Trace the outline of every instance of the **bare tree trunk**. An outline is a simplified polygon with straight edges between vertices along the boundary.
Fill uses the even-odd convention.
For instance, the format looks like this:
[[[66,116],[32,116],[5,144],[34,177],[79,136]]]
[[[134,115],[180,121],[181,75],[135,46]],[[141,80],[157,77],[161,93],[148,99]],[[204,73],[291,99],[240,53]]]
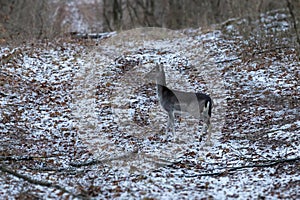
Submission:
[[[48,8],[48,1],[44,0],[32,0],[16,1],[2,0],[0,4],[1,5],[0,14],[4,20],[0,20],[0,23],[2,23],[8,33],[5,37],[10,37],[10,39],[15,39],[20,40],[27,39],[31,39],[35,38],[40,39],[47,37],[49,37],[49,31],[51,31],[50,21],[49,18],[50,14]]]
[[[296,36],[296,40],[298,52],[298,57],[299,55],[300,39],[299,30],[300,32],[299,25],[300,14],[299,10],[300,6],[299,0],[286,0],[288,9],[292,19],[293,26]],[[299,9],[294,9],[297,8]]]
[[[288,8],[293,20],[293,28],[297,36],[296,42],[299,44],[300,40],[299,21],[300,4],[298,0],[275,1],[271,0],[247,0],[243,1],[237,0],[200,0],[163,0],[159,1],[153,0],[103,0],[94,2],[92,8],[87,6],[82,8],[77,8],[87,20],[83,22],[87,27],[94,28],[98,31],[109,31],[125,29],[129,29],[137,27],[164,27],[174,29],[179,29],[189,27],[201,27],[222,22],[228,19],[244,16],[248,16],[250,21],[252,17],[258,17],[259,13],[263,13],[270,10]],[[0,38],[10,39],[18,39],[18,40],[35,38],[39,39],[52,37],[63,32],[68,24],[64,21],[66,15],[72,15],[73,13],[67,9],[67,5],[66,1],[55,3],[45,0],[25,0],[21,1],[13,0],[0,0]],[[90,23],[88,20],[95,20]],[[93,9],[92,11],[87,9]]]
[[[114,25],[116,30],[120,30],[122,27],[123,10],[122,7],[122,0],[114,0],[113,3],[113,19]]]

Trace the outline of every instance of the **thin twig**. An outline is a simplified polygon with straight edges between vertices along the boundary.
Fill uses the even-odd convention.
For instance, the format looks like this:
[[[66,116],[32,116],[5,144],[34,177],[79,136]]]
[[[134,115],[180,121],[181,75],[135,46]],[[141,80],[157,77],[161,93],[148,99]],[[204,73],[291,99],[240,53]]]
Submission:
[[[138,148],[137,148],[132,151],[128,153],[118,156],[106,159],[98,160],[94,159],[90,161],[84,162],[72,162],[68,164],[72,166],[75,167],[81,167],[95,165],[101,164],[109,162],[116,160],[120,160],[129,159],[134,156],[137,155],[138,151]]]
[[[56,156],[52,155],[54,156],[0,156],[0,161],[27,161],[38,160],[43,159],[56,158],[60,156]]]
[[[61,186],[60,185],[45,181],[38,180],[19,173],[11,169],[10,169],[3,165],[0,165],[0,171],[7,173],[23,180],[28,182],[32,184],[46,187],[58,189],[65,193],[67,193],[75,197],[87,198],[84,196],[80,195],[76,195],[70,191],[65,188]]]
[[[34,157],[30,156],[0,156],[0,161],[29,161],[34,160]]]
[[[229,172],[233,172],[237,171],[241,169],[254,168],[260,168],[276,166],[276,165],[284,163],[289,163],[296,162],[300,160],[300,157],[295,157],[297,158],[283,159],[275,160],[271,160],[259,161],[262,162],[267,162],[263,164],[257,164],[247,165],[235,167],[228,167],[224,169],[224,170],[220,172],[206,173],[196,174],[184,176],[190,178],[194,177],[209,176],[221,176],[227,174],[229,174]],[[258,162],[257,160],[256,162]]]
[[[225,63],[235,61],[241,59],[240,57],[236,57],[236,58],[229,59],[218,61],[215,62],[215,64]]]

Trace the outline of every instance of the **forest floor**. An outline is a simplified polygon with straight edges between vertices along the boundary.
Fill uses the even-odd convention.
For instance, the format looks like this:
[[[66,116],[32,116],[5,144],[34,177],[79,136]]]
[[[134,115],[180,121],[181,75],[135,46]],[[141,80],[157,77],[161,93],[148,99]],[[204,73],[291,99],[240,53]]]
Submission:
[[[234,19],[206,29],[189,29],[174,31],[158,28],[143,28],[117,33],[107,33],[100,39],[62,39],[54,42],[36,42],[15,47],[1,47],[0,56],[0,199],[90,199],[116,198],[159,199],[296,199],[300,198],[300,63],[295,34],[289,14],[283,9],[259,16],[258,20]],[[158,63],[164,63],[168,86],[178,90],[209,93],[215,102],[212,114],[212,145],[207,144],[207,135],[200,135],[202,122],[189,116],[176,117],[176,132],[168,141],[164,134],[167,122],[167,115],[159,105],[153,80],[145,80],[145,76]]]

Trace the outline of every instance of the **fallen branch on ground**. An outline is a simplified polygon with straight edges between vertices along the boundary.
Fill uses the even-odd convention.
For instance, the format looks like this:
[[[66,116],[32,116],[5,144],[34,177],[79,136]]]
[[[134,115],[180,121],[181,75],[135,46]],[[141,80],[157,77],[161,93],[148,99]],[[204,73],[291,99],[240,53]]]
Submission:
[[[43,181],[31,178],[31,177],[21,174],[11,169],[10,169],[3,165],[0,165],[0,171],[7,173],[14,176],[15,177],[19,178],[32,184],[41,186],[45,187],[54,188],[60,190],[65,193],[67,193],[75,197],[78,197],[85,198],[84,196],[80,195],[76,195],[72,193],[72,192],[61,186],[60,185],[45,181]]]
[[[48,156],[50,157],[44,156],[0,156],[0,161],[28,161],[37,160],[44,159],[48,159],[52,157],[58,157],[56,156]]]
[[[232,172],[237,171],[241,169],[254,168],[258,168],[271,167],[275,166],[279,164],[285,163],[289,163],[296,162],[300,161],[300,157],[296,157],[296,158],[283,159],[275,160],[269,160],[259,161],[264,164],[254,164],[241,166],[233,167],[227,167],[223,169],[223,170],[219,172],[205,173],[196,174],[184,176],[185,177],[192,178],[192,177],[211,176],[221,176],[232,173]],[[257,160],[256,162],[258,162]]]
[[[138,149],[134,149],[134,150],[128,153],[124,154],[120,156],[113,157],[106,159],[98,160],[94,159],[90,161],[84,162],[73,162],[69,163],[71,166],[76,167],[90,166],[93,165],[101,164],[109,162],[116,160],[132,159],[132,158],[136,156],[139,150]]]

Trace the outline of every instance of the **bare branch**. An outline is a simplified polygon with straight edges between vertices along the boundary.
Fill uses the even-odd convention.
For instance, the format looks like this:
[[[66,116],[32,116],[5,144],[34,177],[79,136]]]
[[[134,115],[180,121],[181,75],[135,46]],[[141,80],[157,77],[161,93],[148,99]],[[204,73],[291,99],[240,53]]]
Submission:
[[[90,161],[84,162],[75,162],[69,163],[71,166],[76,167],[90,166],[93,165],[101,164],[109,162],[116,160],[120,160],[129,159],[136,155],[138,153],[138,149],[136,149],[128,153],[124,154],[120,156],[110,158],[101,160],[98,160],[94,159]]]
[[[19,173],[11,169],[10,169],[3,165],[0,165],[0,169],[1,171],[9,174],[28,182],[32,184],[41,186],[45,187],[58,189],[65,193],[67,193],[75,197],[87,198],[84,196],[80,195],[76,195],[70,191],[63,187],[57,184],[51,183],[52,182],[43,181],[31,178],[25,175]]]
[[[20,161],[29,160],[33,160],[34,158],[30,156],[0,156],[0,161]]]
[[[257,161],[255,162],[259,162],[262,164],[254,164],[241,166],[233,167],[227,167],[222,170],[223,171],[218,172],[208,173],[203,173],[190,175],[184,176],[187,177],[192,178],[192,177],[211,176],[220,176],[233,173],[234,172],[242,169],[255,168],[259,168],[272,167],[278,165],[278,164],[287,163],[299,162],[300,161],[300,157],[296,157],[296,158],[283,159],[275,160],[265,160]]]

